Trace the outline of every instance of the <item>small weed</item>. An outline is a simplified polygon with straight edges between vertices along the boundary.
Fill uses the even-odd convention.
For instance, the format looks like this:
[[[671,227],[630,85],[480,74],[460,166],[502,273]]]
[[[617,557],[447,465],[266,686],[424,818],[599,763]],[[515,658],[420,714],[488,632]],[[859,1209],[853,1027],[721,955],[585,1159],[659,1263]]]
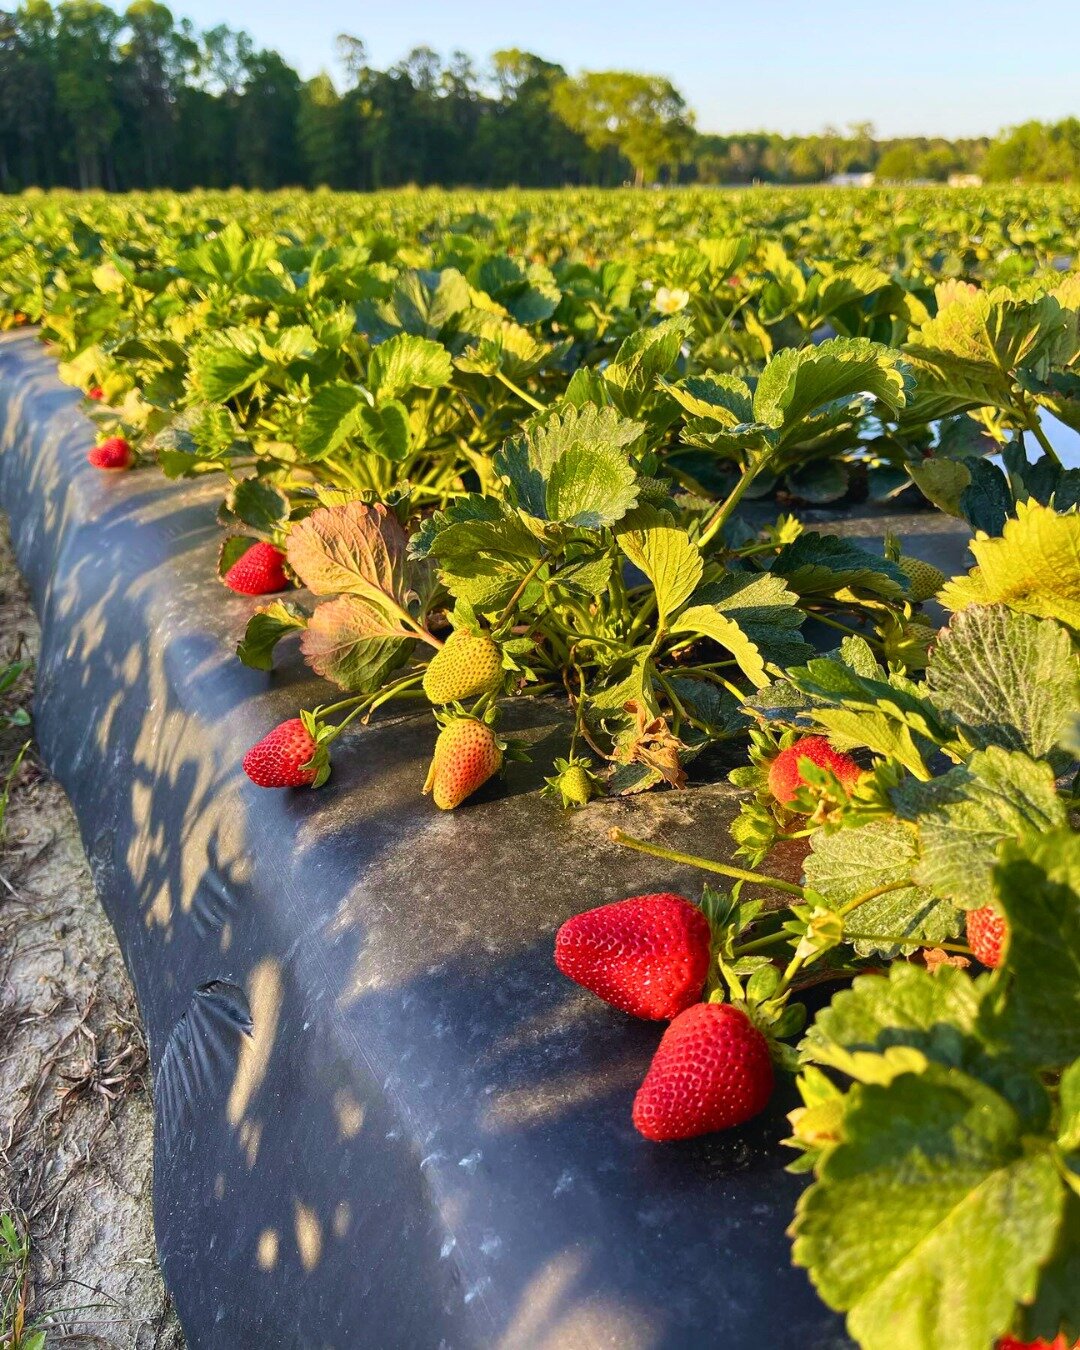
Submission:
[[[0,1350],[44,1350],[46,1333],[27,1321],[28,1283],[30,1256],[30,1243],[20,1221],[13,1214],[5,1213],[0,1216],[0,1320]]]

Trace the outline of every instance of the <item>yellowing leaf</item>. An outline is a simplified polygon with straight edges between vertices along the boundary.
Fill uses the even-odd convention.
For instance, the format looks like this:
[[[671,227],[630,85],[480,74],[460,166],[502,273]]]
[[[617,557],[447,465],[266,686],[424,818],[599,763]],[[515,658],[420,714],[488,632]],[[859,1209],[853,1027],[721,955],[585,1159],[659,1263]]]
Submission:
[[[976,538],[970,546],[977,564],[967,578],[956,578],[942,589],[938,598],[945,607],[957,612],[972,604],[1003,603],[1016,610],[1043,618],[1054,618],[1080,631],[1080,513],[1061,514],[1034,501],[1018,503],[1016,518],[1007,521],[1001,538]]]

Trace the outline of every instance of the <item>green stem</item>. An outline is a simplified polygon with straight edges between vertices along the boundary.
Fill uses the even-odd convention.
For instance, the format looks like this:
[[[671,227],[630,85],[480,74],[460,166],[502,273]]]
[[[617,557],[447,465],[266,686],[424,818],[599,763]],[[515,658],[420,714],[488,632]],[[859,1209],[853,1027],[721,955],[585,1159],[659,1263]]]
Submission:
[[[883,945],[927,947],[961,954],[970,957],[974,955],[970,948],[962,944],[925,941],[911,935],[887,935],[844,932],[845,942],[870,941]]]
[[[803,887],[783,879],[757,874],[748,870],[672,850],[626,835],[621,829],[613,828],[608,835],[611,840],[618,844],[666,861],[693,866],[700,869],[798,896],[804,900],[806,895]]]
[[[500,371],[495,371],[496,378],[509,390],[519,398],[538,411],[546,411],[546,406],[516,384]]]
[[[706,547],[725,525],[751,484],[766,467],[769,458],[767,455],[761,462],[746,469],[727,498],[721,505],[707,524],[698,542],[703,551]]]
[[[779,931],[744,943],[738,944],[733,948],[733,954],[736,958],[759,951],[786,941],[790,942],[793,935],[785,931]]]
[[[1059,456],[1047,437],[1042,427],[1038,411],[1025,401],[1025,410],[1027,414],[1027,425],[1045,453],[1058,468],[1063,467]]]
[[[529,584],[548,560],[550,555],[543,551],[540,556],[522,579],[510,598],[494,626],[495,631],[499,630],[506,622]]]
[[[401,619],[404,624],[411,629],[416,637],[438,650],[444,646],[443,641],[433,635],[410,615],[408,611],[384,594],[380,602],[391,612]]]
[[[814,620],[845,634],[851,636],[859,637],[873,645],[880,647],[880,642],[876,639],[867,635],[852,627],[816,610],[810,610],[809,614]]]
[[[860,895],[837,910],[838,914],[843,918],[864,903],[888,893],[899,890],[913,887],[916,883],[909,878],[905,878],[894,882],[882,885]]]

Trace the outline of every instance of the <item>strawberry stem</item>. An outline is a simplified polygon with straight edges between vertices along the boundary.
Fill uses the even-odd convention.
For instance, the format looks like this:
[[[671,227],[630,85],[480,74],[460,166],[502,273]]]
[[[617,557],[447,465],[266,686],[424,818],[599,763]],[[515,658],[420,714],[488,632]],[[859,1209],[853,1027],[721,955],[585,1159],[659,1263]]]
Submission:
[[[864,903],[894,891],[915,887],[916,883],[911,878],[904,878],[899,880],[880,886],[858,896],[846,904],[838,908],[837,913],[843,918]]]
[[[964,944],[929,941],[910,935],[888,935],[844,932],[845,942],[870,941],[883,945],[926,947],[953,952],[970,957],[974,956],[972,950]]]
[[[618,828],[613,828],[608,835],[612,842],[667,861],[692,866],[738,880],[768,887],[806,899],[806,891],[802,886],[780,878],[757,874],[748,870],[672,850],[631,837]]]
[[[528,585],[537,574],[549,557],[547,551],[542,551],[540,556],[525,575],[513,593],[495,624],[493,631],[498,632],[509,618]]]

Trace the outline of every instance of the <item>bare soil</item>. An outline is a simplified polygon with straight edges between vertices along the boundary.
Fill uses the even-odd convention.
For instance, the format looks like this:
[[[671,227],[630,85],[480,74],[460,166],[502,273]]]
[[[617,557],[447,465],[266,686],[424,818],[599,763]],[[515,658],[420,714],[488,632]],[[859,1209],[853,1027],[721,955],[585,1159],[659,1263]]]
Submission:
[[[184,1341],[156,1261],[152,1223],[152,1116],[146,1051],[135,999],[115,938],[95,895],[74,817],[63,790],[41,767],[32,745],[13,781],[0,852],[0,1215],[10,1215],[21,1241],[29,1239],[29,1265],[0,1258],[0,1346],[34,1345],[29,1329],[45,1330],[47,1347],[116,1347],[120,1350],[182,1350]],[[22,580],[15,571],[4,521],[0,520],[0,672],[10,660],[36,655],[38,630]],[[0,700],[0,788],[31,729],[10,723],[14,710],[31,706],[32,668]],[[20,1340],[17,1309],[22,1303],[24,1322]]]

